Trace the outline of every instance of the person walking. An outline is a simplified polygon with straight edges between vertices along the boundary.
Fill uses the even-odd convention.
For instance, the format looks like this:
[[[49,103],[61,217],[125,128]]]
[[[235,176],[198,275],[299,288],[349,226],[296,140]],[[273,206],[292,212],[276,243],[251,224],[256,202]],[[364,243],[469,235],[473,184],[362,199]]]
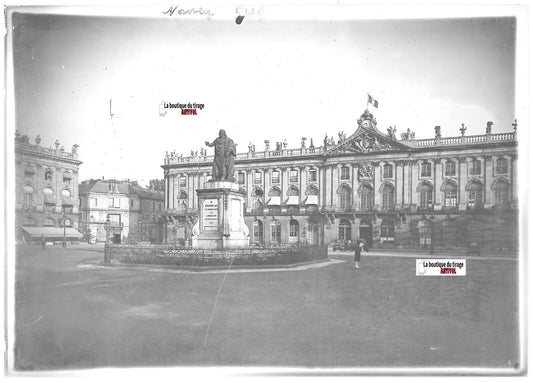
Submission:
[[[354,266],[355,268],[359,268],[359,265],[361,254],[363,250],[363,244],[361,241],[357,241],[355,248]]]
[[[44,235],[42,235],[41,240],[42,249],[45,249],[46,247],[46,240]]]

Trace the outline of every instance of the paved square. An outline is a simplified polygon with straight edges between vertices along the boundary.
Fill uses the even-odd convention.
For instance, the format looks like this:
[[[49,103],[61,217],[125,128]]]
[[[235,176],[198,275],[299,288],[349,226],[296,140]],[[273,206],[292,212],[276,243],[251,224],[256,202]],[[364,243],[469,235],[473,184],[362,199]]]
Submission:
[[[513,367],[518,361],[518,260],[467,260],[467,277],[415,277],[415,257],[362,256],[361,269],[353,269],[350,255],[330,256],[345,261],[320,268],[296,271],[248,273],[214,274],[164,272],[148,267],[104,268],[79,266],[83,260],[95,261],[103,258],[103,254],[85,249],[64,249],[52,247],[45,250],[24,247],[19,249],[17,258],[16,309],[16,368],[24,370],[69,369],[115,366],[176,366],[199,365],[337,367],[396,367],[409,366],[432,367],[462,366],[469,367]],[[214,313],[215,299],[224,278]],[[206,337],[211,315],[213,319]]]

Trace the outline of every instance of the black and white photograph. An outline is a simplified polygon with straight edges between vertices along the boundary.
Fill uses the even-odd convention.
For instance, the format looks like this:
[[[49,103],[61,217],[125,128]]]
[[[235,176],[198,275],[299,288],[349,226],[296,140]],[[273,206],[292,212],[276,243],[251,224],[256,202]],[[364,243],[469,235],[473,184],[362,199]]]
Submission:
[[[528,144],[529,8],[520,2],[515,5],[301,5],[297,6],[178,4],[135,6],[6,6],[5,11],[5,54],[4,203],[6,375],[17,376],[84,374],[168,368],[178,374],[185,369],[290,375],[527,375],[526,321]]]

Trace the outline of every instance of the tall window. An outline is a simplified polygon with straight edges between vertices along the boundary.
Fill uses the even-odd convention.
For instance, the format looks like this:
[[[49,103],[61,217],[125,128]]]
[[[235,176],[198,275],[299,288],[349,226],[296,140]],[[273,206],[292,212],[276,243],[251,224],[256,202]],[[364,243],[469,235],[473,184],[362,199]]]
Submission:
[[[499,182],[495,184],[493,188],[494,192],[494,202],[495,206],[500,207],[507,207],[509,203],[510,198],[509,188],[507,184],[503,182]]]
[[[507,159],[503,158],[500,158],[496,160],[496,173],[499,174],[507,173],[508,169],[507,168]]]
[[[308,182],[316,182],[317,180],[317,170],[315,169],[309,169],[308,178]]]
[[[483,188],[481,184],[476,182],[471,182],[473,183],[468,184],[466,188],[468,198],[467,203],[469,208],[472,209],[483,208]]]
[[[64,173],[63,174],[63,182],[68,185],[72,184],[71,183],[72,175],[70,173],[66,172]]]
[[[91,203],[91,207],[97,207],[98,205],[98,199],[96,198],[92,198],[90,199]]]
[[[55,226],[54,220],[50,218],[47,218],[43,219],[43,226]]]
[[[53,179],[53,172],[50,170],[46,170],[48,171],[45,171],[44,179],[47,181],[52,181]]]
[[[361,211],[368,211],[372,209],[373,203],[373,198],[374,198],[372,189],[366,185],[361,188],[360,193],[360,205]]]
[[[271,180],[272,184],[279,184],[280,182],[280,172],[278,171],[272,171],[271,176]]]
[[[241,185],[245,184],[245,173],[239,172],[238,175],[238,184]]]
[[[432,164],[426,162],[421,164],[421,176],[424,177],[431,177],[431,174]]]
[[[349,180],[350,178],[350,168],[347,166],[342,166],[341,169],[341,174],[340,179],[343,180]]]
[[[420,244],[425,246],[431,244],[432,230],[432,223],[428,220],[421,220],[418,225]]]
[[[342,241],[347,241],[351,240],[351,225],[350,221],[344,219],[340,221],[338,229],[338,239]]]
[[[27,185],[23,187],[24,197],[23,202],[23,206],[24,208],[28,208],[32,206],[33,204],[33,194],[34,190],[32,186]]]
[[[263,223],[259,220],[253,222],[252,227],[252,242],[260,244],[264,243],[263,242]]]
[[[271,228],[271,243],[274,244],[280,244],[281,232],[281,226],[278,220],[272,221],[270,226]]]
[[[471,163],[470,174],[475,175],[480,175],[481,173],[481,161],[479,160],[473,160]]]
[[[290,175],[289,182],[298,182],[298,170],[290,170]]]
[[[262,173],[260,171],[256,171],[255,173],[254,171],[254,183],[255,185],[262,184]]]
[[[394,223],[393,221],[388,219],[384,219],[381,226],[381,231],[380,240],[382,243],[385,242],[394,242]]]
[[[456,165],[454,161],[448,160],[445,164],[445,176],[455,176],[456,174]]]
[[[186,187],[187,185],[187,176],[183,175],[182,174],[179,178],[179,185],[180,189],[182,187]]]
[[[386,178],[393,178],[393,165],[391,164],[385,164],[383,168],[383,177]]]
[[[433,201],[433,190],[432,186],[427,184],[424,184],[419,187],[420,193],[420,207],[426,209],[432,207]]]
[[[453,208],[457,207],[457,189],[456,185],[450,182],[448,182],[443,188],[443,197],[444,207],[447,208]]]
[[[289,243],[298,243],[299,237],[299,225],[297,221],[293,219],[289,221]]]
[[[382,206],[383,210],[392,210],[394,207],[394,188],[390,185],[385,185],[383,189],[382,196]]]
[[[72,227],[72,220],[68,219],[64,219],[62,223],[62,228],[63,226],[66,227]]]
[[[350,209],[351,205],[351,191],[349,187],[345,186],[341,186],[339,190],[339,209],[342,211],[347,211]]]
[[[25,217],[23,220],[23,226],[32,226],[36,225],[36,224],[35,220],[31,217]]]

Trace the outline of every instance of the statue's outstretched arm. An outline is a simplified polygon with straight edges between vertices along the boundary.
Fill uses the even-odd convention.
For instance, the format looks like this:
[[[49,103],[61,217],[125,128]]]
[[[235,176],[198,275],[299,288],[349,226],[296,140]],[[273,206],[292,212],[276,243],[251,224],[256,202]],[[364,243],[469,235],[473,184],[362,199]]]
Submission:
[[[215,145],[215,141],[214,141],[211,143],[210,143],[207,141],[205,141],[205,145],[209,147],[213,147]]]

